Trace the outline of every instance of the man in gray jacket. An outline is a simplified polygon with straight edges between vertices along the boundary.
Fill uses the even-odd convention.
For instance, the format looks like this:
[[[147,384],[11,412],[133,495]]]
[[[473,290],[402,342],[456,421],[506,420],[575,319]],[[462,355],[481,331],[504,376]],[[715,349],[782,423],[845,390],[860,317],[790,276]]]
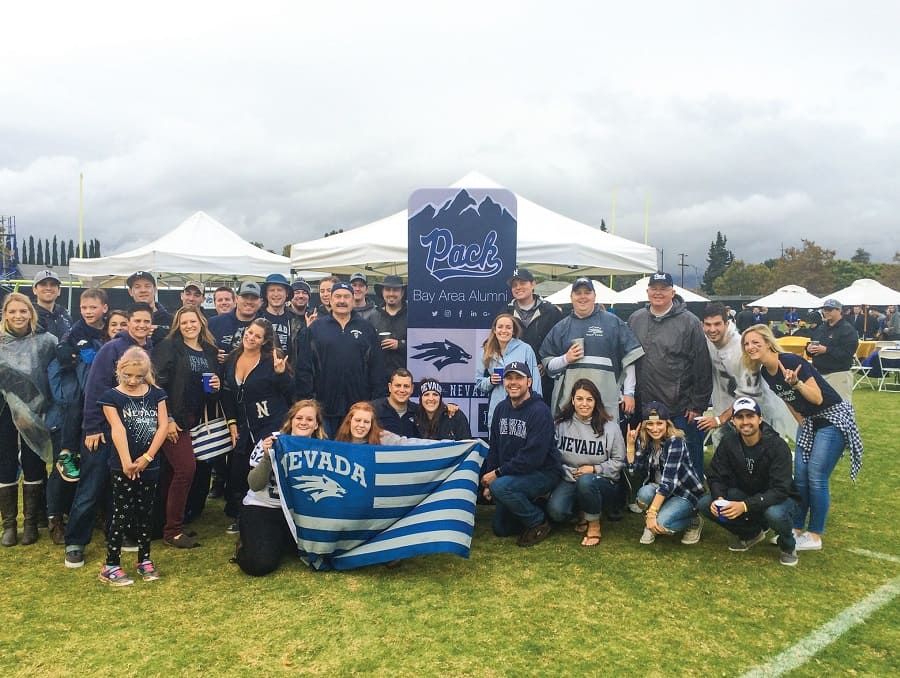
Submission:
[[[672,420],[676,427],[684,431],[692,465],[699,478],[703,481],[703,443],[704,433],[697,428],[695,421],[708,407],[712,390],[712,368],[705,337],[699,319],[688,310],[686,305],[680,298],[676,298],[672,276],[664,272],[657,272],[650,277],[648,289],[649,306],[633,313],[627,322],[643,347],[644,356],[636,362],[637,374],[638,412],[645,403],[659,401],[666,405],[672,414]]]

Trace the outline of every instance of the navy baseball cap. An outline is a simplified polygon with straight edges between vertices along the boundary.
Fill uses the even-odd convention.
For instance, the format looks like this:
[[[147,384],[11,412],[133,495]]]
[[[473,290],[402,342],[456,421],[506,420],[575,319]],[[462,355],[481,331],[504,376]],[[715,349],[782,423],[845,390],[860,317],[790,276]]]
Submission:
[[[652,401],[642,407],[642,420],[669,420],[671,417],[669,410],[664,404],[658,401]]]
[[[512,275],[507,282],[507,286],[511,286],[512,282],[516,280],[520,280],[528,282],[534,282],[535,279],[533,275],[528,269],[524,268],[518,268],[514,270]]]
[[[526,363],[519,361],[513,361],[504,366],[504,375],[513,372],[520,374],[525,377],[530,378],[532,377],[530,369]]]
[[[663,272],[657,272],[649,277],[648,285],[658,284],[662,284],[669,287],[674,287],[674,282],[672,277],[669,273]]]
[[[572,285],[571,292],[575,292],[578,288],[583,287],[587,287],[589,291],[594,291],[593,283],[590,278],[586,277],[580,277],[574,281]]]
[[[332,294],[339,290],[343,290],[353,293],[353,287],[347,282],[341,281],[334,284],[332,288]]]

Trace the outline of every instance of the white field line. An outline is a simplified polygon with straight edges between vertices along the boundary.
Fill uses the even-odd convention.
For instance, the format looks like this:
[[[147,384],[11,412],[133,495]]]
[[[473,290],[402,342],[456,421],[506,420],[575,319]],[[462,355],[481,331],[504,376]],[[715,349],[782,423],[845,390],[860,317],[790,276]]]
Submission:
[[[742,678],[770,678],[782,675],[802,665],[825,647],[838,639],[851,628],[863,622],[871,615],[900,594],[900,575],[883,585],[861,601],[844,610],[831,620],[764,664],[744,673]],[[889,555],[861,549],[849,549],[859,555],[896,562],[900,562],[900,558]]]

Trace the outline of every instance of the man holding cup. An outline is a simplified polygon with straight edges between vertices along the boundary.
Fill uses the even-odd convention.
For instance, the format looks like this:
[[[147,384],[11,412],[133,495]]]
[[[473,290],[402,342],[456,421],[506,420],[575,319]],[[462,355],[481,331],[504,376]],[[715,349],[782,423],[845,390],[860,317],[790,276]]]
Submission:
[[[376,292],[384,301],[384,306],[377,309],[377,313],[372,320],[378,334],[378,338],[383,352],[386,371],[390,374],[399,368],[406,368],[407,362],[407,305],[404,299],[405,293],[405,286],[399,276],[388,275],[381,284],[375,284]]]
[[[546,373],[555,380],[550,412],[559,412],[571,396],[572,383],[585,377],[595,384],[600,392],[604,408],[617,421],[619,417],[619,403],[621,398],[625,414],[633,413],[635,405],[635,362],[645,353],[640,343],[628,325],[616,316],[602,309],[596,302],[596,294],[590,278],[582,277],[574,281],[571,293],[572,313],[556,324],[550,331],[541,345],[540,356]]]
[[[732,406],[731,426],[727,426],[706,473],[710,493],[699,500],[698,513],[707,516],[737,537],[729,547],[729,551],[744,552],[765,539],[767,529],[772,528],[776,534],[781,564],[792,567],[798,563],[795,535],[792,529],[792,518],[798,507],[799,496],[792,478],[792,461],[789,445],[762,419],[760,407],[753,398],[743,396],[736,399]]]

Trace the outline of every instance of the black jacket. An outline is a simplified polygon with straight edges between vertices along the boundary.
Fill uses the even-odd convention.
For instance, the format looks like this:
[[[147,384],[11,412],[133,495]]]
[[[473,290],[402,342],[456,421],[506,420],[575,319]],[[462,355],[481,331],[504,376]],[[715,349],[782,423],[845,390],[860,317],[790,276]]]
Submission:
[[[851,366],[858,346],[859,340],[856,330],[851,323],[842,318],[836,325],[832,326],[825,322],[819,325],[811,336],[811,340],[817,340],[827,349],[825,353],[814,356],[809,356],[813,365],[821,374],[848,371]]]
[[[761,426],[761,439],[755,446],[747,448],[743,445],[741,437],[732,425],[728,425],[706,471],[706,476],[712,498],[726,497],[728,489],[736,488],[747,494],[746,504],[750,512],[760,512],[771,506],[782,503],[789,497],[799,501],[799,496],[792,478],[792,461],[789,445],[764,421]]]
[[[191,384],[191,367],[186,346],[180,338],[167,338],[154,348],[152,359],[159,387],[165,390],[168,396],[168,414],[172,416],[179,427],[183,429],[188,425],[187,391]],[[206,344],[201,344],[211,371],[222,377],[222,371],[217,359],[217,347]],[[219,392],[206,394],[207,409],[219,399]],[[214,415],[212,410],[207,411],[211,419]]]
[[[425,421],[426,414],[420,409],[418,424],[421,437],[437,440],[466,440],[472,438],[470,424],[466,417],[460,409],[451,417],[446,407],[443,407],[438,415],[438,420],[433,434],[429,435],[429,422]]]

